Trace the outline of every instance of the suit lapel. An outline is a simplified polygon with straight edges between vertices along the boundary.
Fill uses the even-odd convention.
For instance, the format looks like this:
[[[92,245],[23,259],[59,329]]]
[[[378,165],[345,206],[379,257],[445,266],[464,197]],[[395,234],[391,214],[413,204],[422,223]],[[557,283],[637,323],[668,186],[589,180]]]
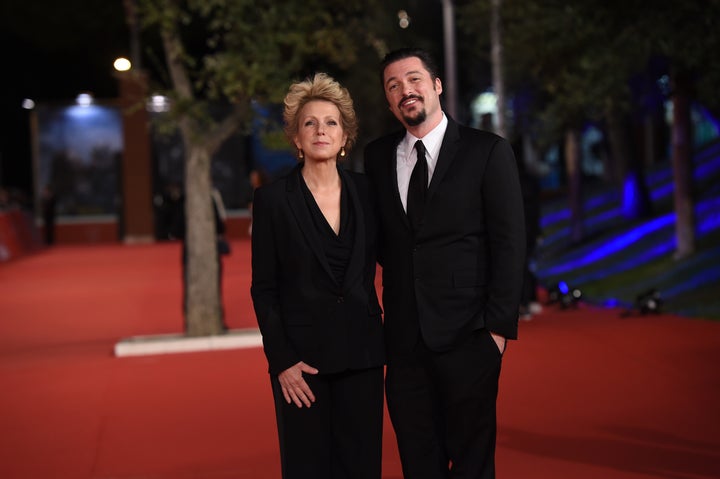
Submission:
[[[345,277],[345,284],[352,284],[357,275],[362,274],[365,260],[365,252],[363,245],[366,240],[366,226],[364,209],[355,184],[353,180],[345,173],[340,168],[339,172],[343,180],[342,184],[344,188],[347,188],[348,197],[351,203],[350,207],[353,208],[355,223],[355,234],[353,240],[353,246],[350,259]]]
[[[448,123],[432,178],[429,185],[426,200],[426,205],[431,201],[434,194],[453,161],[459,147],[459,129],[457,123],[448,116]],[[388,167],[387,177],[391,180],[390,190],[393,196],[392,201],[406,227],[410,229],[410,224],[402,204],[398,187],[397,174],[397,147],[399,143],[405,135],[405,130],[390,139],[388,150],[388,159],[384,162]]]
[[[307,207],[300,183],[300,170],[302,165],[297,165],[287,177],[287,181],[286,188],[288,205],[298,223],[298,227],[303,234],[308,245],[315,255],[325,271],[334,281],[334,276],[330,268],[328,260],[321,247],[322,242],[317,232]]]
[[[426,204],[431,201],[433,196],[451,164],[456,156],[459,145],[459,137],[458,124],[448,117],[448,123],[442,143],[435,169],[428,188],[428,192],[426,200]]]
[[[397,210],[398,216],[401,217],[406,227],[410,229],[410,223],[404,208],[403,207],[398,187],[397,168],[397,149],[400,142],[406,134],[404,130],[391,139],[388,151],[388,158],[384,162],[388,169],[388,174],[387,178],[390,178],[390,190],[392,193],[392,203]]]

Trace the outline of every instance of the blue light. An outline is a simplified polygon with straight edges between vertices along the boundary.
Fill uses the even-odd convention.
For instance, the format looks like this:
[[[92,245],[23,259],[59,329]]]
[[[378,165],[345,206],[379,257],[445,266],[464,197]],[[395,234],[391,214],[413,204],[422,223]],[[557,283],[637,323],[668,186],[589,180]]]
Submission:
[[[577,275],[573,281],[577,284],[581,284],[613,274],[628,270],[671,252],[676,246],[674,232],[675,213],[668,214],[647,222],[632,230],[621,234],[599,245],[592,244],[578,250],[567,256],[566,260],[553,267],[543,269],[539,267],[539,274],[543,277],[551,277],[574,271],[583,267],[588,267],[597,262],[630,246],[635,242],[649,235],[654,234],[653,246],[635,254],[632,258],[617,264],[604,266],[601,271],[593,271]],[[697,204],[695,210],[698,239],[720,228],[720,198],[714,198]]]
[[[670,213],[651,221],[650,221],[607,242],[594,248],[590,253],[584,255],[583,250],[577,253],[583,256],[577,260],[556,265],[556,266],[545,270],[542,274],[550,276],[558,275],[593,263],[603,258],[618,252],[624,248],[637,241],[646,235],[671,225],[674,223],[674,213]]]
[[[603,301],[602,305],[606,307],[611,308],[617,307],[622,305],[622,303],[616,298],[608,298]]]
[[[626,177],[624,185],[623,196],[623,212],[626,218],[635,218],[638,210],[640,197],[638,179],[634,173],[629,173]]]
[[[664,289],[663,292],[665,296],[670,298],[686,292],[691,291],[700,287],[720,281],[720,268],[717,268],[709,270],[705,270],[689,278],[685,278],[682,282],[677,284],[672,288]],[[718,255],[717,251],[715,251],[714,255]]]
[[[672,167],[646,173],[646,182],[650,191],[650,197],[654,203],[670,196],[674,189]],[[694,159],[695,166],[693,174],[694,180],[700,180],[717,172],[720,167],[720,143],[716,143],[696,155]],[[620,201],[616,192],[608,192],[589,198],[584,204],[585,214],[589,217],[593,210]],[[570,219],[570,212],[568,208],[563,208],[542,215],[541,224],[544,229],[553,225]],[[569,233],[567,229],[562,229],[554,234],[544,238],[546,245],[558,239],[567,238]],[[633,197],[633,205],[637,198],[636,193],[638,189],[629,183],[636,180],[632,177],[625,185],[625,194]],[[618,207],[607,212],[601,214],[604,219],[622,211],[627,214],[627,210]],[[594,224],[595,218],[586,222],[587,226],[600,225],[600,222]],[[632,205],[628,202],[624,201],[628,208]]]

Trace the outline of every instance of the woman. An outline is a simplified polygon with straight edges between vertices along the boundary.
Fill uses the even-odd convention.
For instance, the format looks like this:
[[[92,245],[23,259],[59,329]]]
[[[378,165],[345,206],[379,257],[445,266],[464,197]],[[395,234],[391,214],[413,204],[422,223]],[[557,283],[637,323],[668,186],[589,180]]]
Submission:
[[[376,229],[367,181],[363,175],[343,170],[338,165],[338,158],[346,156],[357,136],[357,123],[350,94],[329,76],[319,73],[312,78],[291,86],[285,100],[284,118],[286,134],[301,161],[287,176],[256,190],[253,205],[252,262],[252,298],[268,361],[275,404],[284,479],[358,478],[377,479],[381,477],[381,446],[383,411],[383,376],[384,354],[381,313],[374,286]]]

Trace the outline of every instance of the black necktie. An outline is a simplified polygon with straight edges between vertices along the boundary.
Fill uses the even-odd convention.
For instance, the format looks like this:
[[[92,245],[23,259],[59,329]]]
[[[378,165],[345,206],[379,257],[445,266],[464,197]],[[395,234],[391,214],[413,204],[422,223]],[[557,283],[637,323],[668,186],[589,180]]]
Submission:
[[[417,232],[424,211],[425,199],[428,181],[428,171],[427,162],[425,156],[425,148],[422,141],[418,140],[414,147],[417,153],[417,161],[410,178],[407,200],[407,213],[413,232]]]

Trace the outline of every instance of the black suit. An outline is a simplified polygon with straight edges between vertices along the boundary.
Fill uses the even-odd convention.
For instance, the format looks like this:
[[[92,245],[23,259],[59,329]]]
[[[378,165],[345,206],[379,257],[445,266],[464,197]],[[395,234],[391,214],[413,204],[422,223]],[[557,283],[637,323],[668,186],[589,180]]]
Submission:
[[[416,234],[412,232],[399,195],[396,168],[396,149],[406,132],[401,132],[381,138],[368,145],[365,151],[365,169],[375,188],[380,229],[379,260],[383,268],[383,302],[388,359],[387,386],[388,405],[397,435],[406,479],[420,477],[494,477],[495,403],[501,356],[489,332],[512,339],[517,337],[518,305],[522,283],[525,242],[522,198],[515,159],[511,148],[505,140],[493,134],[461,126],[450,118],[427,193],[423,220]],[[472,392],[466,386],[473,374],[478,388]],[[465,474],[460,470],[467,466],[468,470],[483,471]],[[454,472],[448,473],[448,461],[453,463]],[[446,431],[436,436],[435,429]]]
[[[299,165],[284,178],[256,190],[253,203],[252,268],[252,296],[268,362],[276,401],[284,477],[338,477],[379,478],[382,426],[382,390],[384,355],[381,312],[374,287],[376,226],[367,180],[363,175],[338,169],[352,215],[355,220],[351,254],[345,272],[343,284],[338,283],[322,247],[320,232],[315,228],[303,189]],[[304,376],[316,396],[316,402],[309,409],[286,404],[279,389],[277,375],[300,361],[318,369],[318,376]],[[344,422],[331,431],[321,425],[328,423]]]

